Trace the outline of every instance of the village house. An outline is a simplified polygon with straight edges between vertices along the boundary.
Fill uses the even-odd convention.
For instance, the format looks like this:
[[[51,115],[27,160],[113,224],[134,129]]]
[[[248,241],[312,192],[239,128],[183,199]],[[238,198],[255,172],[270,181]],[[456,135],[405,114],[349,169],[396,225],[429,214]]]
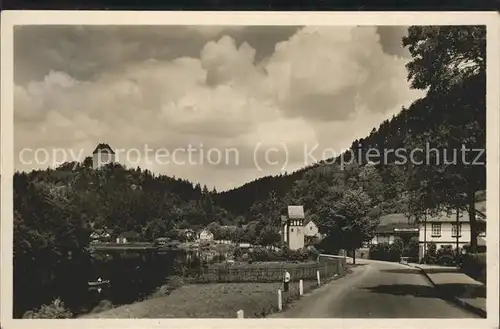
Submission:
[[[119,234],[116,238],[116,243],[120,243],[123,244],[127,243],[136,242],[139,240],[140,236],[139,234],[133,231],[129,231]]]
[[[322,236],[320,235],[318,227],[312,219],[308,219],[305,223],[304,228],[304,235],[307,237],[315,237],[319,238]]]
[[[199,234],[199,240],[202,241],[212,241],[214,239],[214,235],[211,231],[207,229],[203,229]]]
[[[406,244],[413,237],[418,237],[418,231],[419,233],[418,225],[414,223],[409,219],[402,213],[397,213],[385,215],[380,217],[380,222],[375,231],[375,235],[369,244],[374,245],[384,243],[392,244],[397,237],[402,239]]]
[[[307,219],[304,225],[304,236],[305,244],[306,246],[313,245],[319,241],[322,237],[322,233],[319,233],[319,229],[315,222],[311,219]]]
[[[115,153],[109,145],[104,143],[99,143],[93,153],[92,161],[93,167],[93,169],[99,169],[107,164],[115,162]]]
[[[94,229],[92,233],[90,235],[91,242],[94,243],[110,242],[111,238],[111,236],[109,232],[104,228],[100,229]]]
[[[178,238],[183,241],[191,241],[195,239],[196,235],[195,231],[192,229],[186,228],[188,229],[177,229],[175,232]]]
[[[163,246],[168,244],[171,240],[169,238],[165,237],[161,237],[156,239],[155,238],[154,245],[159,246]]]
[[[428,214],[419,224],[419,257],[423,258],[430,242],[435,243],[437,249],[446,246],[450,246],[454,249],[458,247],[460,249],[470,244],[471,234],[470,222],[469,217],[469,213],[465,211],[460,211],[457,218],[457,211],[443,212],[436,214]],[[486,246],[486,218],[485,214],[486,210],[486,201],[476,203],[476,218],[480,231],[478,237],[478,246],[484,249]]]

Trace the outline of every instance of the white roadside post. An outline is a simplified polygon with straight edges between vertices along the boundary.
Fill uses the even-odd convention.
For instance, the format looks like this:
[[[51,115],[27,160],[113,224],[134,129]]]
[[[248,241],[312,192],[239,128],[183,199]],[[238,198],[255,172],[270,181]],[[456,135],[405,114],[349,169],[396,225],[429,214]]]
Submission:
[[[237,318],[242,319],[244,318],[244,312],[243,310],[239,310],[238,312],[237,310]]]
[[[282,292],[280,288],[278,291],[278,310],[281,311],[282,309]]]
[[[319,287],[320,285],[320,273],[318,269],[317,274],[317,281]]]
[[[299,295],[302,296],[303,294],[303,281],[304,280],[300,279],[299,284]]]

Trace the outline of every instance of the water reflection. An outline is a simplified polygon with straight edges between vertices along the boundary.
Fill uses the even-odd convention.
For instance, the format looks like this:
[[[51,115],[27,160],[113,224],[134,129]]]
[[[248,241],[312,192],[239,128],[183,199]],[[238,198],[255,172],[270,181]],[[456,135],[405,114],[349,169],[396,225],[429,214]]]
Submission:
[[[93,254],[90,264],[88,278],[85,291],[74,290],[64,298],[66,304],[77,314],[88,313],[102,301],[108,301],[115,305],[131,303],[149,296],[153,291],[164,283],[166,278],[172,275],[195,276],[202,272],[209,263],[224,261],[230,255],[211,251],[202,251],[196,250],[190,251],[170,250],[159,253],[153,253]],[[105,283],[97,284],[91,282],[98,282],[99,278]]]

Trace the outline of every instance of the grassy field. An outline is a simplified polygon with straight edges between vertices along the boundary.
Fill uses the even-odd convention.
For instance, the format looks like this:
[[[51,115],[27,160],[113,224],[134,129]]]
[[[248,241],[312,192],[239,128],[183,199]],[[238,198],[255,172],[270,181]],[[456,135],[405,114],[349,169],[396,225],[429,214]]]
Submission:
[[[282,288],[282,283],[230,283],[222,284],[214,283],[212,284],[196,284],[183,286],[175,290],[168,296],[157,297],[133,304],[121,306],[104,312],[82,316],[84,318],[235,318],[238,310],[244,310],[245,318],[253,318],[262,317],[273,312],[277,311],[278,302],[277,291]],[[283,295],[283,303],[286,308],[286,303],[298,298],[299,291],[298,282],[291,282],[289,293]],[[304,281],[304,292],[306,293],[314,289],[318,283],[314,281]]]

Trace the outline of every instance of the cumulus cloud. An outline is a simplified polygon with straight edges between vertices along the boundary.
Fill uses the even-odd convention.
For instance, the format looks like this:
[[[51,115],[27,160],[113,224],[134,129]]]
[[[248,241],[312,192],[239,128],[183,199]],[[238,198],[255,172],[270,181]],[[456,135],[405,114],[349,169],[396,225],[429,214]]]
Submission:
[[[155,171],[189,179],[222,189],[230,188],[262,175],[273,174],[283,170],[290,171],[311,164],[311,158],[305,155],[306,151],[319,146],[314,153],[317,160],[321,160],[325,148],[339,150],[350,145],[353,139],[365,136],[370,130],[421,94],[410,90],[406,81],[405,59],[383,51],[378,29],[369,27],[308,27],[277,33],[283,39],[274,41],[275,47],[270,51],[267,42],[264,53],[257,41],[244,41],[244,28],[226,30],[214,28],[210,31],[200,28],[177,29],[183,37],[183,45],[190,42],[186,35],[202,35],[200,47],[196,53],[188,46],[179,46],[186,50],[175,56],[162,56],[170,51],[157,49],[150,44],[141,56],[143,37],[149,30],[133,30],[108,30],[108,37],[94,36],[102,49],[85,53],[76,39],[71,47],[64,44],[56,48],[40,47],[41,54],[50,54],[54,61],[30,61],[22,56],[15,66],[39,67],[30,76],[25,69],[15,86],[15,147],[17,152],[24,148],[61,148],[88,156],[97,143],[105,142],[116,148],[127,149],[136,148],[142,152],[142,158],[128,161]],[[98,74],[81,74],[87,69],[63,69],[70,60],[67,55],[68,46],[81,55],[82,67],[100,67]],[[160,163],[144,152],[145,145],[154,150],[164,148],[170,152],[171,163]],[[188,146],[205,150],[205,158],[191,163],[185,150]],[[48,166],[45,164],[22,163],[17,159],[17,167],[22,170]],[[209,161],[207,154],[212,148],[223,156],[218,162]],[[228,149],[238,150],[237,158],[225,159]],[[69,28],[76,35],[85,33],[87,27]],[[163,37],[168,44],[180,38],[176,36]],[[119,41],[105,41],[118,34],[122,36]],[[173,160],[172,153],[178,148],[184,149]],[[57,45],[50,37],[47,45]],[[32,35],[25,29],[22,35]],[[150,31],[152,38],[159,35]]]
[[[377,32],[380,36],[380,42],[383,49],[387,54],[403,57],[410,58],[411,56],[407,48],[402,48],[402,38],[407,35],[408,30],[408,26],[377,26]]]

